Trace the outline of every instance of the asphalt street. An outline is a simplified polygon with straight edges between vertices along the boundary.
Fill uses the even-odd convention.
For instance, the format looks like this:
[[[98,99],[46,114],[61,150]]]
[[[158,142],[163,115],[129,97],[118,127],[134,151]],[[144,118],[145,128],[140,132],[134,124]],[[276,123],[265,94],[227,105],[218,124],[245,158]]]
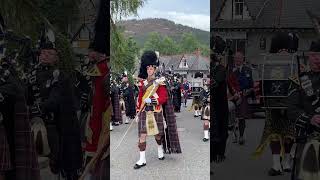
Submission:
[[[176,113],[176,118],[180,141],[182,149],[182,154],[165,155],[165,161],[159,161],[157,157],[157,145],[153,137],[147,137],[147,145],[146,154],[147,166],[137,170],[133,169],[134,165],[139,158],[139,150],[137,146],[138,140],[137,123],[133,122],[132,126],[129,130],[124,140],[116,151],[114,149],[118,144],[123,135],[130,125],[128,124],[124,124],[119,126],[115,126],[113,131],[111,133],[111,180],[206,180],[210,179],[210,146],[209,142],[202,142],[203,137],[202,122],[199,118],[193,118],[193,113],[188,111],[189,107],[191,104],[191,100],[189,100],[187,109],[182,106],[181,113]]]

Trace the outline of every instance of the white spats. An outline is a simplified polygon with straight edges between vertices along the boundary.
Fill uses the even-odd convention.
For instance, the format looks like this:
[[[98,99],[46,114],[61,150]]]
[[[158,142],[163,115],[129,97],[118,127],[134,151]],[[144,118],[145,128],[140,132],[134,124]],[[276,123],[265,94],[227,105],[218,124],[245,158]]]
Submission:
[[[125,120],[125,124],[128,124],[129,122],[129,120],[130,118],[126,116]]]
[[[205,139],[209,139],[209,134],[208,130],[204,130],[204,137]]]
[[[273,168],[272,166],[273,169],[278,171],[283,169],[281,169],[280,158],[280,154],[274,154],[272,155],[273,157]]]
[[[158,145],[158,157],[159,159],[164,157],[163,145]]]
[[[110,124],[110,131],[114,130],[113,129],[113,126],[111,122]]]
[[[136,164],[141,165],[146,164],[146,160],[145,151],[140,151],[140,157],[139,162],[138,160]]]
[[[282,162],[282,164],[284,169],[291,169],[291,158],[290,154],[286,154],[285,153],[284,158]]]

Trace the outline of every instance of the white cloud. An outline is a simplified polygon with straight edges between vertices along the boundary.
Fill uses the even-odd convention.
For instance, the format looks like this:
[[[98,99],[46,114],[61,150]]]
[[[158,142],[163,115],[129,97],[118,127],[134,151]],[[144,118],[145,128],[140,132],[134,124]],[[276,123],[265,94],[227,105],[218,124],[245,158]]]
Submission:
[[[198,14],[188,14],[186,13],[173,11],[167,12],[155,10],[151,10],[153,11],[139,11],[138,13],[138,17],[129,17],[125,19],[133,19],[158,18],[163,18],[171,20],[178,24],[180,24],[196,28],[207,31],[210,31],[210,15]]]

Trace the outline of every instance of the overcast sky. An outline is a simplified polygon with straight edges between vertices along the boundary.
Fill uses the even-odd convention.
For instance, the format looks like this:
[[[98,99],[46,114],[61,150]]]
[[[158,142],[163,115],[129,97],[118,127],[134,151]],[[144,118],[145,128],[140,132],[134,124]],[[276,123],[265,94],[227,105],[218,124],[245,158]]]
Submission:
[[[143,7],[138,10],[138,17],[134,17],[132,16],[124,19],[135,19],[156,18],[163,18],[171,20],[178,24],[180,24],[200,29],[208,31],[210,30],[210,0],[147,0]]]

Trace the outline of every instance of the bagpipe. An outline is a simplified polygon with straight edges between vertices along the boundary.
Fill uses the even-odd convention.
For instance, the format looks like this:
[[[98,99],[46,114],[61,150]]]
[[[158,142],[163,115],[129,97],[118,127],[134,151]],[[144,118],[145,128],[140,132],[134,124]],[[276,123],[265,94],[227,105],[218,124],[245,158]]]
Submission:
[[[299,116],[296,121],[296,126],[297,136],[300,140],[303,137],[309,136],[316,132],[316,134],[320,133],[320,127],[315,126],[310,123],[313,116],[317,114],[320,114],[320,91],[313,88],[314,86],[308,75],[308,72],[300,70],[302,65],[300,59],[301,57],[304,61],[306,61],[306,57],[304,51],[302,55],[303,56],[297,56],[298,75],[298,79],[300,88],[300,90],[304,91],[306,96],[307,96],[309,101],[311,102],[311,106],[312,108],[311,113],[308,114],[304,113]],[[301,97],[301,91],[299,91]]]
[[[311,113],[303,113],[297,118],[295,123],[296,139],[297,146],[295,150],[294,160],[293,165],[293,170],[291,176],[292,180],[297,178],[302,179],[319,179],[320,175],[320,154],[319,150],[320,146],[320,127],[315,125],[311,124],[311,120],[314,115],[319,114],[320,110],[320,94],[318,90],[313,89],[313,82],[309,79],[308,72],[301,70],[301,57],[306,63],[306,57],[303,51],[302,56],[297,56],[297,57],[298,83],[300,87],[299,92],[300,96],[302,96],[302,91],[304,91],[310,102],[312,108]]]

